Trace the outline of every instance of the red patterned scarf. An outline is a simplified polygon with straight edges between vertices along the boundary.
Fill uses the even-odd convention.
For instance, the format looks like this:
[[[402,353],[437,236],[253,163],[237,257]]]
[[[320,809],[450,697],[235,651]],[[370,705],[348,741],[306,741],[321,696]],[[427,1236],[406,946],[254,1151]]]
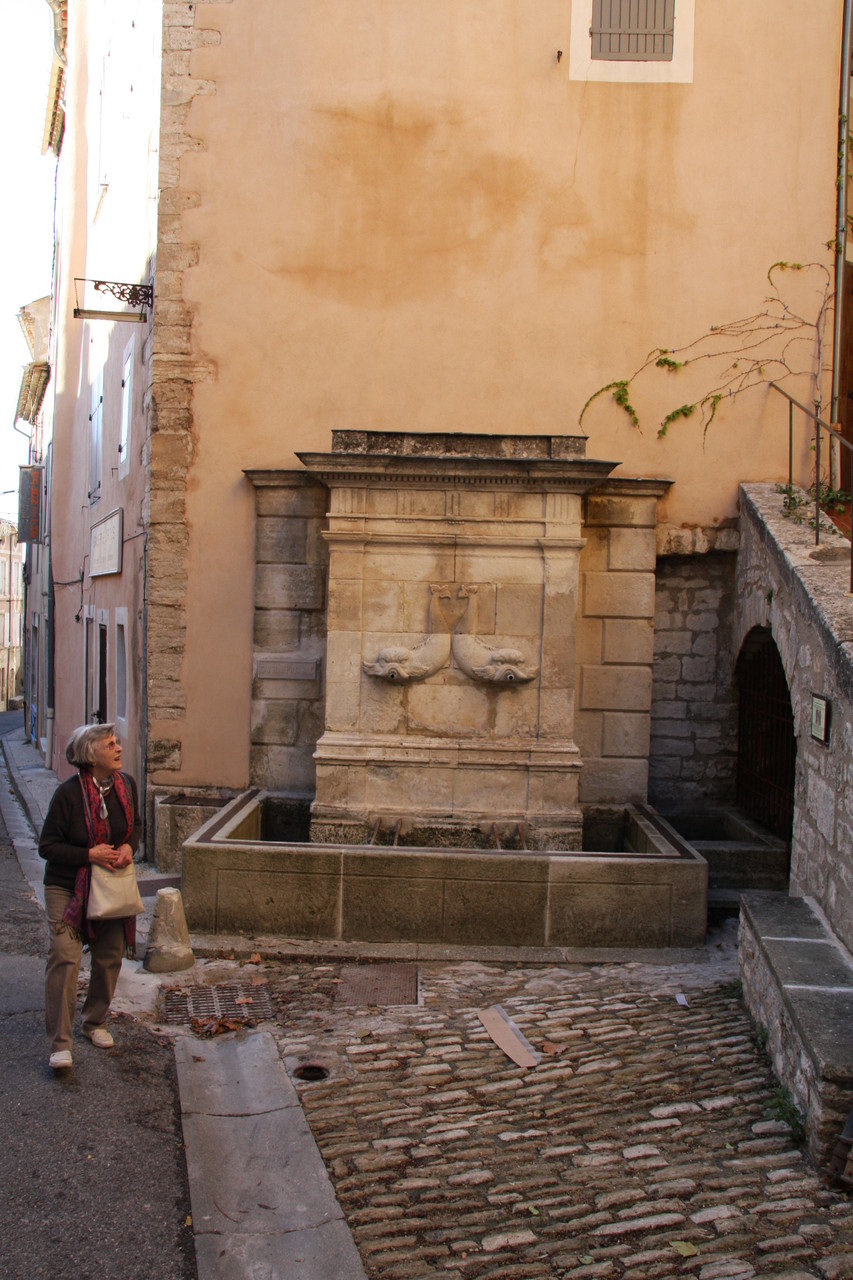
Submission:
[[[113,775],[115,793],[120,802],[127,824],[126,834],[118,841],[112,836],[108,818],[101,817],[101,795],[89,770],[81,769],[78,774],[83,794],[83,803],[90,848],[100,844],[111,844],[116,847],[129,841],[134,821],[133,799],[128,782],[120,771]],[[98,923],[87,919],[87,910],[91,870],[88,864],[78,869],[73,894],[63,915],[63,921],[79,932],[85,943],[91,943]],[[136,917],[128,917],[123,920],[125,939],[128,956],[133,957],[135,953],[136,933]]]

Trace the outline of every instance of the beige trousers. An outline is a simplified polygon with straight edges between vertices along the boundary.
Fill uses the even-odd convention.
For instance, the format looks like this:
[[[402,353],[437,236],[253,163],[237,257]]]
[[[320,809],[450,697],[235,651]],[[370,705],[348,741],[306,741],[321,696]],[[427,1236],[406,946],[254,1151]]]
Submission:
[[[61,920],[72,894],[65,889],[55,886],[45,886],[45,902],[50,934],[45,983],[45,1021],[52,1052],[72,1049],[73,1039],[72,1030],[77,998],[77,983],[82,953],[82,942]],[[91,970],[89,986],[82,1010],[84,1032],[89,1033],[104,1024],[113,996],[121,965],[124,946],[123,921],[99,921],[96,938],[91,945]]]

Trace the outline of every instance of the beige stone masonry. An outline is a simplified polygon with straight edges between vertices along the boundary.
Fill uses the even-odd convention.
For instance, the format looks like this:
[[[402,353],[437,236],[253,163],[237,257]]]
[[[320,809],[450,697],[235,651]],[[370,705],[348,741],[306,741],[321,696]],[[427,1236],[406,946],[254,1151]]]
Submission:
[[[654,647],[655,555],[655,514],[657,501],[667,490],[669,482],[610,479],[586,498],[583,531],[586,542],[580,561],[580,610],[577,622],[577,693],[576,738],[583,760],[579,791],[580,803],[604,804],[646,799],[648,787],[648,757]]]
[[[254,486],[256,511],[253,675],[250,735],[250,777],[253,784],[306,795],[313,794],[315,781],[313,753],[322,730],[326,669],[326,581],[328,556],[322,533],[326,518],[327,490],[302,473],[253,471],[246,473]]]
[[[496,821],[525,823],[532,841],[569,848],[579,845],[578,775],[581,761],[573,736],[582,494],[605,477],[611,465],[586,461],[580,438],[449,437],[336,432],[332,455],[300,455],[308,470],[329,488],[328,674],[323,735],[317,745],[317,786],[312,829],[317,840],[342,832],[362,840],[377,819],[470,828]]]
[[[202,147],[189,131],[188,114],[196,96],[216,92],[213,81],[193,78],[190,58],[194,50],[217,45],[219,33],[198,24],[199,11],[207,7],[208,0],[192,4],[165,3],[163,9],[156,304],[153,315],[151,436],[149,444],[149,563],[150,587],[147,642],[147,696],[151,736],[148,758],[150,781],[168,783],[183,766],[179,725],[187,712],[187,697],[181,676],[186,635],[189,539],[186,512],[186,488],[195,453],[193,394],[196,383],[216,376],[215,364],[200,351],[194,329],[195,307],[184,297],[184,273],[199,262],[199,247],[185,240],[181,214],[199,205],[199,194],[182,188],[181,157]],[[158,724],[169,723],[167,748],[158,747]]]
[[[514,454],[501,456],[492,437],[453,437],[453,454],[444,438],[336,431],[333,454],[302,456],[306,472],[249,472],[256,498],[255,646],[250,765],[252,783],[281,791],[314,792],[313,838],[365,841],[376,822],[420,822],[438,833],[449,825],[474,830],[492,822],[523,823],[532,847],[576,848],[580,840],[580,800],[617,804],[646,796],[654,600],[654,507],[667,482],[606,479],[610,464],[588,463],[578,451],[557,457],[513,439]]]

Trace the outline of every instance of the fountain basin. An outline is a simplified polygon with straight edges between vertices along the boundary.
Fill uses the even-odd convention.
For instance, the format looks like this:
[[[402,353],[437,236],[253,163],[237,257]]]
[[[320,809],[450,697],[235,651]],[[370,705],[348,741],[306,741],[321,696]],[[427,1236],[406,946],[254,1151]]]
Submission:
[[[231,801],[183,844],[182,887],[185,912],[191,931],[374,943],[415,943],[460,946],[589,947],[689,947],[703,944],[707,917],[707,866],[703,858],[647,805],[632,805],[622,809],[622,848],[609,851],[530,851],[522,849],[323,844],[267,837],[287,831],[284,811],[289,806],[298,821],[299,801],[254,788]]]
[[[709,869],[709,887],[713,897],[734,896],[735,900],[743,890],[769,890],[787,893],[789,885],[790,855],[788,843],[772,834],[747,817],[734,806],[714,806],[698,809],[694,806],[690,809],[667,811],[666,819],[685,840],[705,858]]]

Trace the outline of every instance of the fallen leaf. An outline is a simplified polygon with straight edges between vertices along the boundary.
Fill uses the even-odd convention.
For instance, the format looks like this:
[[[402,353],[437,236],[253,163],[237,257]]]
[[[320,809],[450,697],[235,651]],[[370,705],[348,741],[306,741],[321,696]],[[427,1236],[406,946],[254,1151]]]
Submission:
[[[255,952],[250,955],[249,959],[249,963],[256,964],[262,964],[262,959],[259,953]]]
[[[672,1240],[668,1242],[672,1248],[682,1257],[692,1257],[698,1255],[699,1249],[690,1242],[681,1240]]]
[[[239,1005],[252,1004],[254,998],[245,996],[235,997],[235,1004]]]
[[[230,1031],[236,1031],[247,1025],[254,1025],[246,1022],[221,1017],[208,1020],[202,1019],[191,1019],[191,1028],[196,1036],[209,1038]]]
[[[566,1046],[557,1044],[547,1040],[542,1043],[542,1050],[544,1054],[552,1056],[557,1055],[565,1051]]]
[[[538,1216],[540,1215],[540,1212],[536,1206],[531,1204],[527,1206],[528,1211],[531,1215]]]
[[[187,1215],[185,1221],[185,1226],[189,1228],[192,1227],[192,1219],[191,1215]]]

